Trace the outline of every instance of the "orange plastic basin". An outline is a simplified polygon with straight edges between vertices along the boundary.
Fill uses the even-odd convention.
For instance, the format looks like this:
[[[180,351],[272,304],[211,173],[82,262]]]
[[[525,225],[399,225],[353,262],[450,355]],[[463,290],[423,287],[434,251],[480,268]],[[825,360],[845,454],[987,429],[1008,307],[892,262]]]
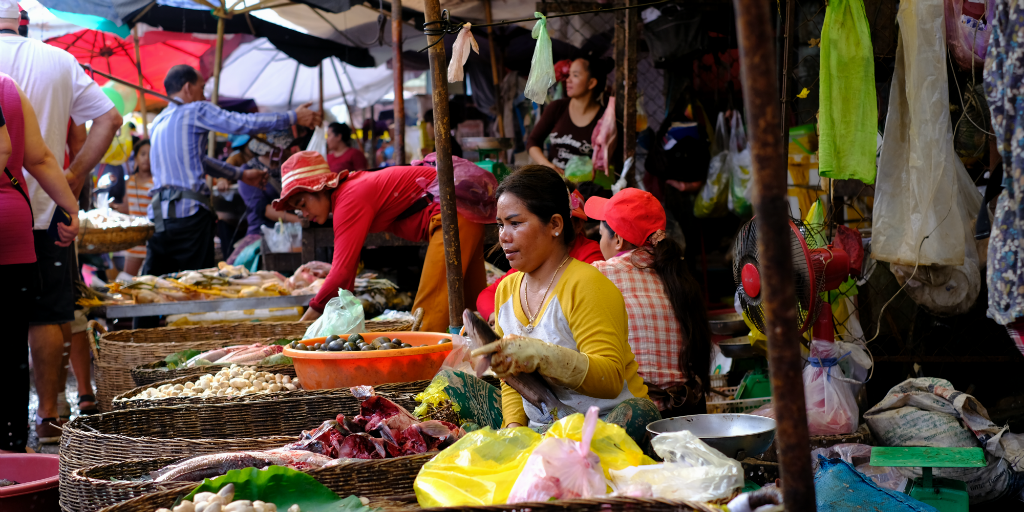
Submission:
[[[344,388],[361,385],[374,385],[432,379],[453,347],[452,343],[438,344],[441,339],[451,339],[451,334],[423,332],[378,332],[374,333],[360,333],[367,342],[382,336],[392,339],[399,338],[413,348],[378,351],[333,352],[329,351],[300,351],[285,347],[283,354],[293,359],[296,373],[304,389],[327,389]],[[326,338],[322,337],[298,341],[308,346],[324,342]],[[348,335],[341,335],[347,341]]]

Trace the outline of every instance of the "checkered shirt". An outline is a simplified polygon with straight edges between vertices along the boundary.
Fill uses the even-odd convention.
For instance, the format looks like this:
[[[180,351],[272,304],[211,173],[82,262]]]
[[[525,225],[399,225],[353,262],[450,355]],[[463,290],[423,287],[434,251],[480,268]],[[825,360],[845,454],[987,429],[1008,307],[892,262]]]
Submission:
[[[628,316],[628,340],[639,366],[638,372],[645,381],[663,388],[687,382],[686,378],[679,368],[679,352],[682,336],[682,331],[661,280],[653,268],[646,268],[653,262],[653,256],[645,251],[637,250],[603,261],[597,261],[592,264],[616,285],[623,295]]]

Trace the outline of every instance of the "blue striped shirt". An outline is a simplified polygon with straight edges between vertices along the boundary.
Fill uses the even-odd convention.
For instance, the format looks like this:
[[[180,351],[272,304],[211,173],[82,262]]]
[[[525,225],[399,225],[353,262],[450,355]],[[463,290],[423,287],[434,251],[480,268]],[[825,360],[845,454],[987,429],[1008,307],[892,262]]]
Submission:
[[[210,190],[205,181],[204,174],[236,180],[240,179],[240,170],[206,156],[208,135],[209,130],[231,134],[256,134],[287,129],[296,122],[296,112],[244,114],[226,111],[205,100],[186,104],[171,103],[154,119],[151,131],[151,150],[150,157],[153,180],[152,198],[162,189],[175,189],[188,190],[210,196]],[[181,218],[191,216],[197,212],[201,203],[190,199],[182,199],[176,202],[174,216]],[[159,203],[164,218],[169,218],[167,200]],[[155,201],[150,204],[147,214],[152,220]]]

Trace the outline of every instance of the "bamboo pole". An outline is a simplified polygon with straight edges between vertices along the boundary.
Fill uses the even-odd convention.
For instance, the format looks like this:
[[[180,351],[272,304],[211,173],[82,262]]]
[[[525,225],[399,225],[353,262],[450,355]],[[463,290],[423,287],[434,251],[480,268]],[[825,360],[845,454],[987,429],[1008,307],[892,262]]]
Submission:
[[[136,64],[138,72],[140,92],[138,93],[140,98],[142,119],[142,125],[144,136],[147,140],[149,137],[147,120],[148,112],[145,94],[140,90],[145,87],[141,65],[138,32],[138,27],[137,25],[132,28],[133,34],[133,41],[135,50]]]
[[[215,105],[218,105],[219,95],[219,84],[222,61],[224,33],[225,29],[225,18],[221,15],[218,16],[217,33],[215,51],[215,57],[213,74],[214,84],[210,101]],[[211,131],[208,138],[208,155],[214,158],[216,142],[215,137],[215,132]]]
[[[503,106],[501,100],[501,81],[498,66],[493,31],[492,26],[486,27],[487,33],[491,66],[492,70],[492,82],[494,86],[496,120],[500,137],[505,138],[505,129],[503,121]],[[485,21],[489,26],[492,22],[492,17],[491,0],[483,0],[485,11]]]
[[[457,332],[462,325],[462,312],[465,306],[464,302],[461,251],[455,197],[454,175],[451,148],[450,118],[448,96],[447,66],[443,42],[429,47],[428,54],[432,84],[432,97],[434,121],[437,176],[439,185],[442,227],[447,276],[450,331]],[[439,0],[424,0],[425,16],[427,22],[435,22],[441,19]],[[428,36],[428,45],[435,42],[444,35]]]
[[[391,22],[393,53],[394,92],[395,98],[393,106],[394,118],[394,127],[392,131],[392,139],[395,165],[405,165],[405,117],[404,94],[404,79],[402,55],[402,0],[392,0],[392,17]]]
[[[776,441],[780,466],[781,486],[786,510],[792,512],[810,512],[815,510],[815,491],[812,479],[809,436],[806,415],[799,336],[797,328],[797,310],[792,257],[790,251],[786,153],[782,136],[778,81],[767,77],[777,77],[775,46],[772,39],[771,4],[760,0],[734,0],[739,46],[743,95],[748,119],[755,191],[753,198],[754,213],[757,219],[758,248],[761,262],[762,291],[767,323],[766,328],[771,385],[777,425]]]

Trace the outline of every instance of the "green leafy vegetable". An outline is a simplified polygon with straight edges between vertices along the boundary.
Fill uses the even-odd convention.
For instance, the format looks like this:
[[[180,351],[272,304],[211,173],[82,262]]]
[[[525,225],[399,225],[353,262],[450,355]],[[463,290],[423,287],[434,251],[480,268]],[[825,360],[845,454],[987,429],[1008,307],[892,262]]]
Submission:
[[[343,499],[328,488],[309,475],[296,470],[280,466],[271,466],[263,470],[252,468],[230,471],[223,475],[212,480],[208,479],[183,499],[191,499],[199,492],[217,492],[228,483],[233,483],[235,487],[234,500],[260,500],[277,505],[278,509],[282,511],[297,503],[303,512],[370,512],[369,508],[363,505],[358,497],[352,496]]]
[[[276,354],[263,359],[259,364],[262,365],[292,365],[293,363],[292,358],[289,357],[282,354]]]
[[[273,345],[287,345],[293,341],[294,341],[300,338],[283,338],[275,341],[270,344]]]
[[[164,360],[168,369],[175,369],[181,367],[190,359],[202,353],[200,350],[188,349],[167,356]]]

